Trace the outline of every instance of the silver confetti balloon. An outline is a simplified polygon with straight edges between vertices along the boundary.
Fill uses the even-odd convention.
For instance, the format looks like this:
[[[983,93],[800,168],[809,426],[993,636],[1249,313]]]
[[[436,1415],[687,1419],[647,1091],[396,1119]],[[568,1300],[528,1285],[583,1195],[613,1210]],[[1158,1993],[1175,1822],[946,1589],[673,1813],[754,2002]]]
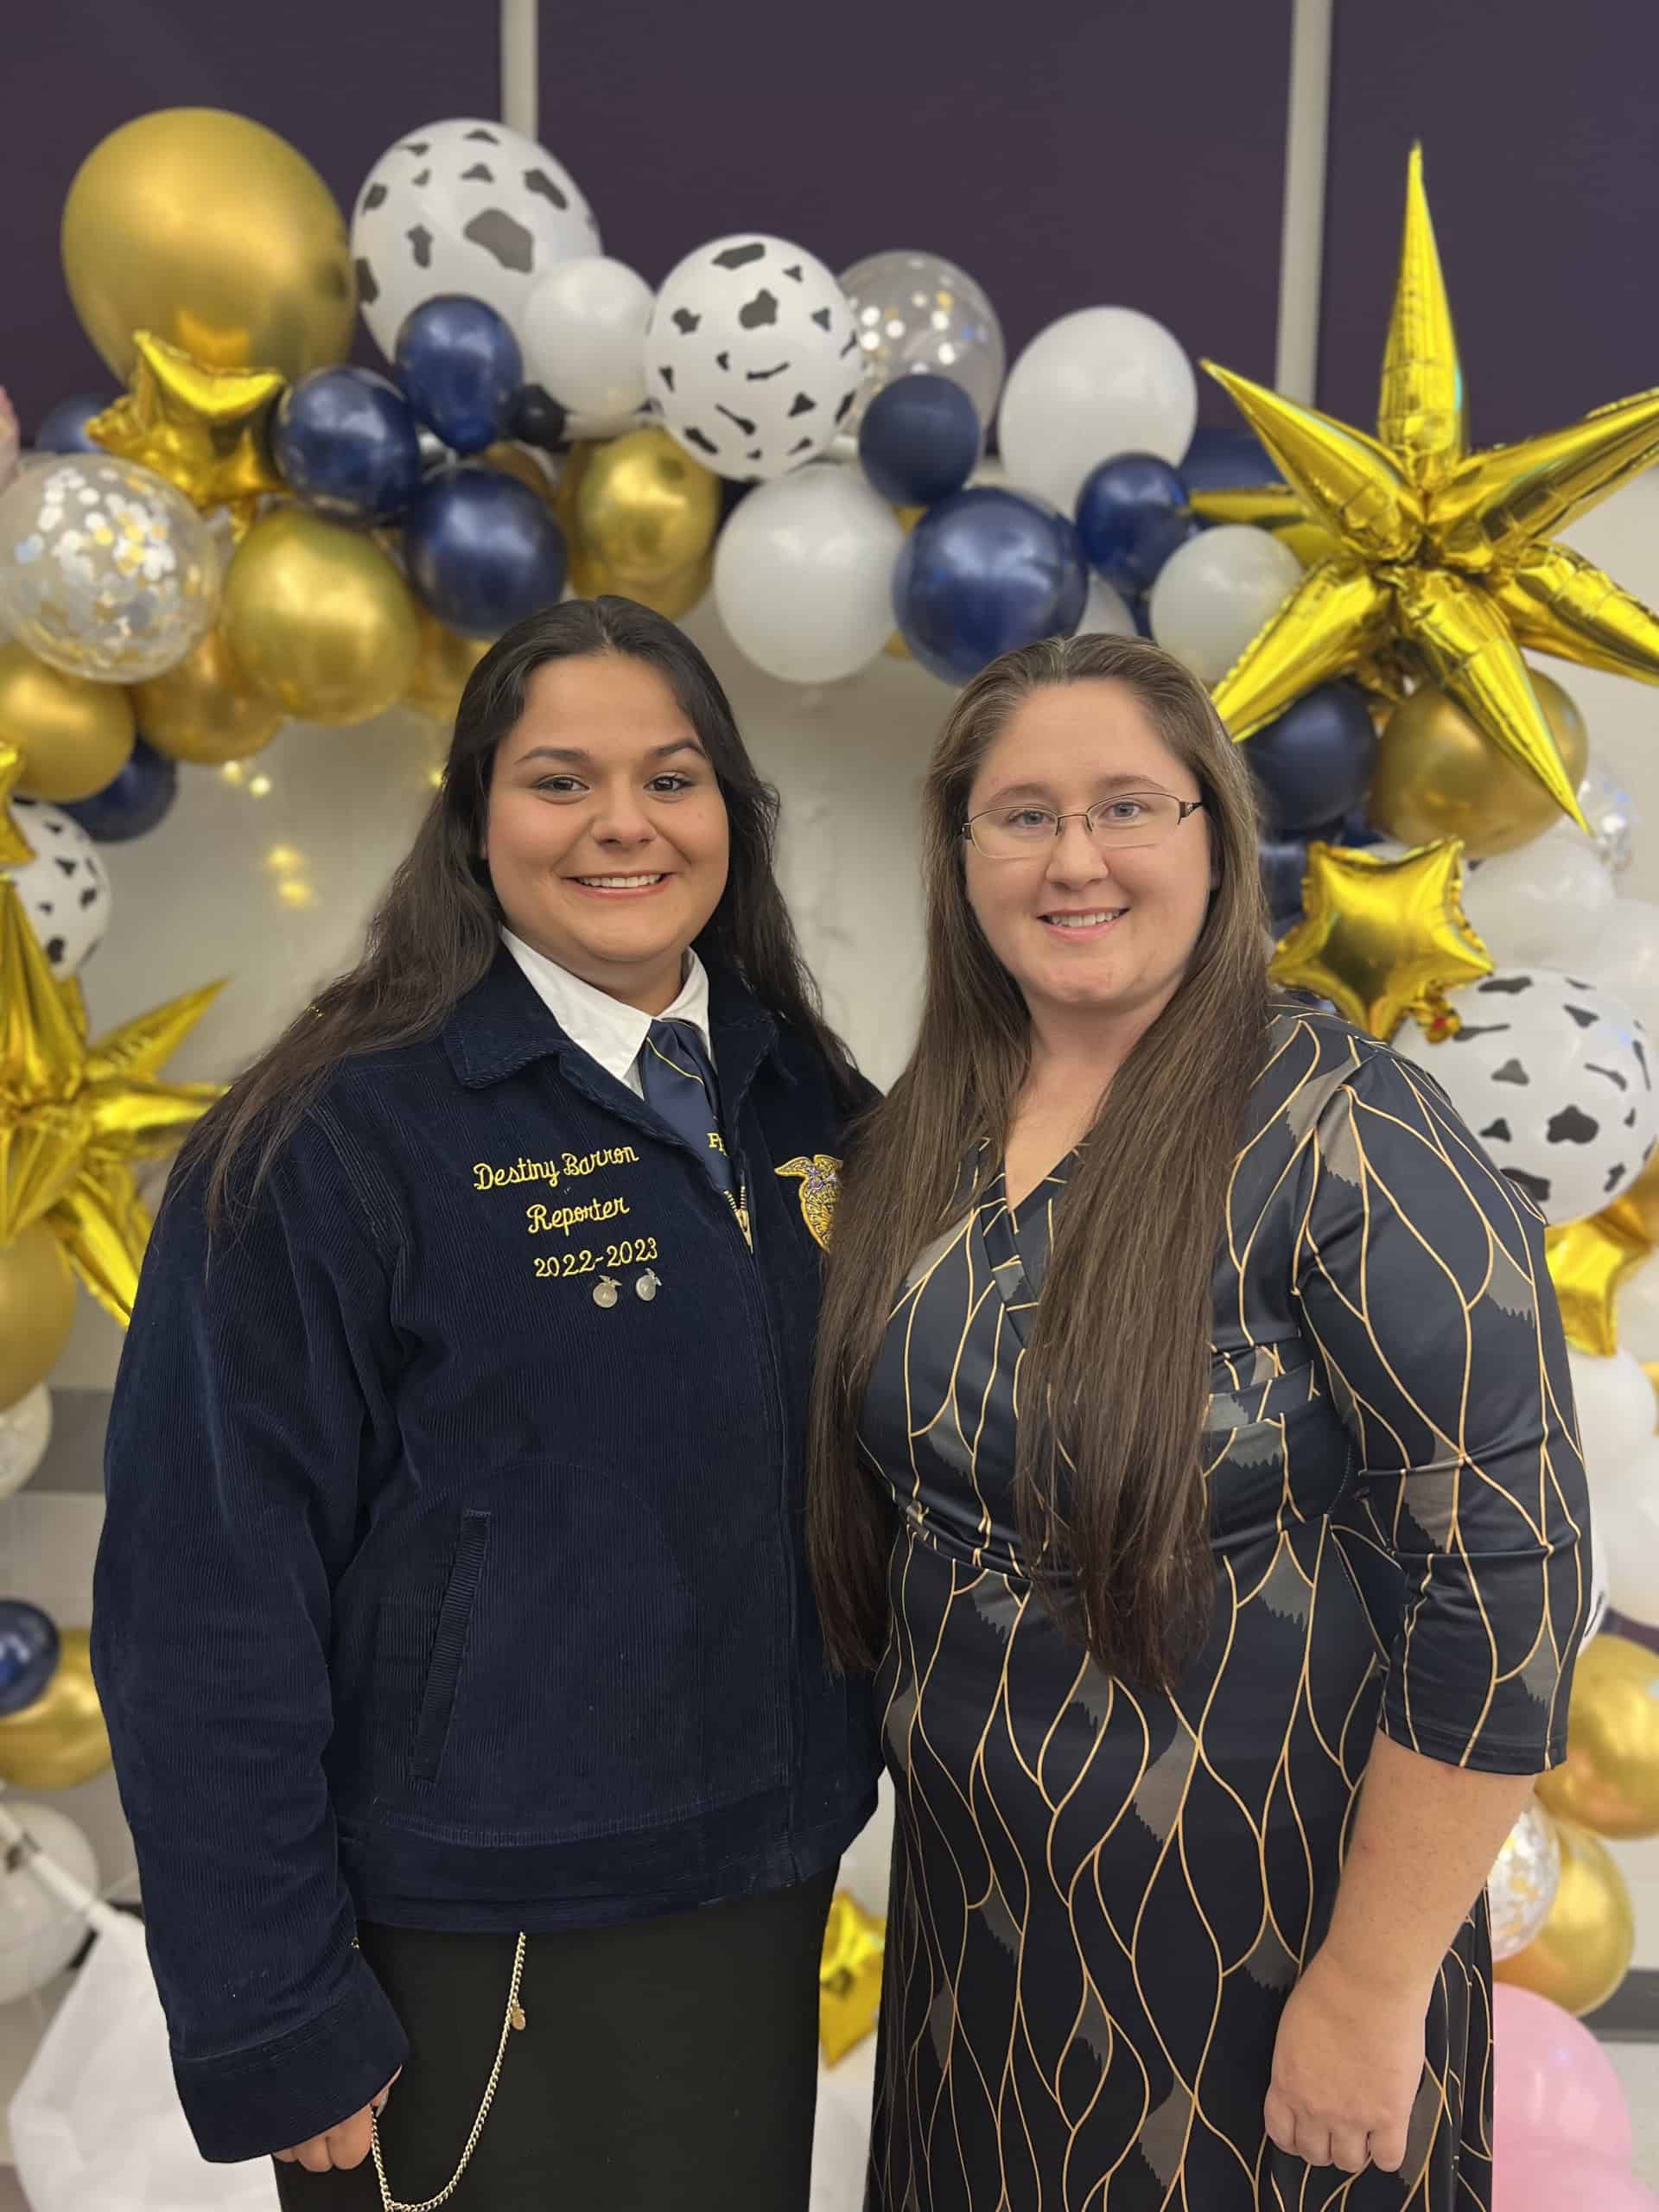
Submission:
[[[1602,764],[1592,759],[1579,791],[1580,806],[1603,861],[1617,874],[1628,868],[1633,855],[1634,834],[1641,817],[1630,794],[1617,782]]]
[[[1559,1838],[1548,1812],[1535,1802],[1523,1811],[1501,1850],[1488,1884],[1492,1955],[1495,1963],[1515,1956],[1536,1938],[1548,1919],[1560,1878],[1561,1858]]]
[[[843,428],[855,435],[863,413],[876,392],[901,373],[931,373],[947,378],[968,391],[986,428],[993,420],[1007,370],[1006,346],[1000,321],[986,293],[971,276],[935,253],[894,249],[868,256],[842,273],[840,286],[851,302],[866,372],[857,400]]]

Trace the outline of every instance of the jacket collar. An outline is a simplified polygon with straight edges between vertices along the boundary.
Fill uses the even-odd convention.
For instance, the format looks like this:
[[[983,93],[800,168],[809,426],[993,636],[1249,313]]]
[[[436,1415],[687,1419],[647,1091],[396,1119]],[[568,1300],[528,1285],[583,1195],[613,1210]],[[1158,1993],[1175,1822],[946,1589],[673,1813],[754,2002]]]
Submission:
[[[562,1027],[504,945],[483,979],[459,1001],[442,1027],[442,1039],[457,1079],[468,1090],[481,1090],[504,1080],[539,1059],[556,1057],[579,1077],[590,1064],[588,1055]],[[761,1059],[778,1052],[778,1026],[734,974],[716,962],[709,961],[710,1031],[713,1053],[727,1109],[734,1113]],[[607,1103],[614,1093],[632,1101],[625,1086],[606,1078]]]

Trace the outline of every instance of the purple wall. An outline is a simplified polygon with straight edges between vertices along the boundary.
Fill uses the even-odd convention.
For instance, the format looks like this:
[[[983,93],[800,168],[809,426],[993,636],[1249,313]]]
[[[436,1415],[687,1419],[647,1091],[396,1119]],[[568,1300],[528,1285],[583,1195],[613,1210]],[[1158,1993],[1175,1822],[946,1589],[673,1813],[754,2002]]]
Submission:
[[[1374,423],[1383,331],[1391,300],[1409,143],[1421,137],[1428,188],[1463,357],[1472,438],[1484,446],[1557,426],[1600,404],[1659,384],[1659,11],[1644,0],[1388,0],[1388,5],[1338,3],[1331,124],[1319,395],[1321,405],[1349,421]]]
[[[1096,302],[1135,304],[1170,323],[1185,344],[1264,378],[1272,368],[1290,0],[1237,8],[1207,0],[1052,0],[1029,15],[982,0],[922,9],[901,0],[846,0],[822,18],[768,0],[611,0],[601,8],[542,8],[542,135],[591,197],[610,250],[657,282],[685,251],[715,234],[752,226],[791,236],[837,268],[883,246],[922,245],[955,257],[991,291],[1015,348],[1057,314]],[[250,11],[208,0],[83,0],[75,7],[34,6],[8,25],[0,116],[0,200],[8,248],[0,303],[0,379],[12,389],[28,426],[55,397],[104,381],[67,303],[56,251],[60,204],[79,161],[109,128],[155,106],[200,104],[237,108],[282,132],[315,163],[345,205],[385,143],[439,116],[499,111],[493,0],[291,0]],[[1219,393],[1205,406],[1218,422],[1230,413]]]

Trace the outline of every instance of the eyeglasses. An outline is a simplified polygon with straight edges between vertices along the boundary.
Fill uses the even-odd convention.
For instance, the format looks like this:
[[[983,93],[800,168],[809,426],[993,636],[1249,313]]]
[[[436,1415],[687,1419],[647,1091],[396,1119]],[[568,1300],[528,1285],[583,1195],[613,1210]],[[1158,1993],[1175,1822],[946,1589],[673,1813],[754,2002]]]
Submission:
[[[1105,849],[1122,850],[1154,846],[1166,840],[1192,814],[1205,809],[1205,800],[1183,801],[1159,791],[1125,792],[1097,803],[1084,812],[1068,814],[1029,803],[1003,805],[982,811],[963,823],[962,831],[982,856],[997,861],[1029,857],[1058,840],[1067,820],[1080,819],[1096,844]]]

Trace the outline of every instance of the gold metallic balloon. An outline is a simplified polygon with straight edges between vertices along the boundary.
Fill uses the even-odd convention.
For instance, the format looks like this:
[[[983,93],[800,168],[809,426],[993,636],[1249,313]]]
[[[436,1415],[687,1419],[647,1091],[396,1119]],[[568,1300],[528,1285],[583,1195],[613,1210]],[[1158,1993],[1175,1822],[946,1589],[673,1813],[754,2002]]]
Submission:
[[[213,766],[241,760],[262,749],[284,724],[284,710],[257,690],[232,653],[221,631],[216,628],[183,660],[160,677],[132,688],[130,695],[139,728],[149,745],[176,760]]]
[[[61,224],[62,259],[70,296],[85,331],[110,368],[124,379],[134,360],[136,332],[148,329],[213,369],[270,368],[292,379],[346,355],[356,309],[356,286],[345,221],[321,178],[296,149],[271,131],[244,117],[210,108],[174,108],[143,115],[107,136],[84,161],[70,188]]]
[[[17,1239],[32,1224],[48,1224],[76,1274],[122,1326],[129,1319],[149,1224],[132,1177],[133,1163],[167,1157],[220,1094],[218,1085],[163,1082],[161,1068],[211,1003],[218,985],[183,995],[89,1042],[84,1001],[78,983],[55,980],[10,878],[0,877],[0,1248]]]
[[[1413,845],[1446,836],[1459,836],[1471,857],[1484,858],[1515,849],[1546,832],[1560,812],[1542,785],[1490,744],[1474,721],[1442,690],[1425,684],[1398,706],[1383,732],[1368,806],[1371,818],[1391,839]],[[1587,730],[1572,696],[1549,677],[1534,670],[1529,678],[1574,789],[1583,781],[1588,750]]]
[[[446,728],[452,728],[467,678],[491,648],[491,641],[463,636],[442,623],[424,607],[418,607],[419,645],[414,675],[404,702]]]
[[[1622,1874],[1604,1845],[1588,1831],[1569,1821],[1556,1821],[1561,1849],[1561,1872],[1554,1903],[1541,1933],[1528,1947],[1493,1967],[1497,1980],[1533,1990],[1578,2016],[1594,2010],[1614,1993],[1628,1971],[1634,1951],[1635,1934],[1632,1903]]]
[[[10,812],[10,800],[19,784],[26,766],[21,749],[0,737],[0,868],[25,865],[36,856]]]
[[[883,649],[888,657],[906,660],[914,658],[901,630],[894,629]],[[896,507],[894,511],[906,536],[911,533],[927,510],[924,506],[907,505]]]
[[[124,769],[132,752],[135,729],[131,704],[120,686],[65,674],[48,665],[16,642],[0,644],[0,741],[15,747],[23,757],[16,786],[28,796],[56,802],[81,800],[105,788]]]
[[[368,537],[292,505],[266,515],[250,531],[232,562],[226,582],[221,628],[227,645],[257,690],[296,717],[333,727],[358,723],[391,707],[405,696],[414,677],[419,647],[419,626],[412,597],[395,567]]]
[[[227,504],[240,524],[251,523],[261,497],[283,491],[283,481],[271,458],[269,439],[271,417],[287,385],[280,372],[266,368],[213,368],[144,329],[134,334],[137,351],[128,395],[86,423],[86,434],[108,451],[147,467],[168,479],[202,510]]]
[[[576,541],[583,555],[603,565],[625,591],[631,586],[659,586],[690,571],[709,550],[720,520],[721,483],[713,473],[691,458],[664,429],[648,426],[599,447],[589,455],[574,499]]]
[[[632,601],[671,620],[679,620],[702,601],[713,581],[714,555],[712,550],[685,571],[652,585],[619,577],[597,558],[578,552],[572,560],[569,579],[571,590],[579,597],[589,599],[616,594]]]
[[[827,1923],[819,1972],[821,2050],[827,2063],[833,2066],[874,2030],[879,2009],[885,1943],[885,1923],[864,1910],[846,1892],[838,1892],[832,1901]]]
[[[86,1782],[107,1769],[111,1758],[109,1738],[92,1675],[87,1629],[70,1628],[61,1630],[59,1663],[41,1695],[21,1712],[0,1719],[0,1780],[24,1789],[65,1789]]]
[[[1303,918],[1287,935],[1274,955],[1270,971],[1277,982],[1325,997],[1371,1035],[1387,1039],[1408,1013],[1433,1006],[1443,992],[1492,973],[1492,960],[1462,911],[1461,847],[1452,839],[1393,859],[1316,842],[1308,847]]]
[[[1577,1662],[1570,1703],[1567,1759],[1563,1765],[1540,1777],[1538,1797],[1552,1812],[1607,1838],[1634,1839],[1659,1835],[1659,1655],[1627,1638],[1604,1631],[1582,1649]]]
[[[74,1278],[66,1253],[48,1224],[36,1221],[0,1248],[0,1405],[11,1406],[48,1376],[67,1342],[75,1309]]]
[[[1520,652],[1525,647],[1659,683],[1659,617],[1554,538],[1570,522],[1659,457],[1659,391],[1605,406],[1566,429],[1484,453],[1467,453],[1458,349],[1423,184],[1421,149],[1412,151],[1405,223],[1375,438],[1207,363],[1274,458],[1308,520],[1332,532],[1339,549],[1312,570],[1215,689],[1215,707],[1236,740],[1248,738],[1308,687],[1402,651],[1419,677],[1448,694],[1479,734],[1555,807],[1584,827],[1574,785]],[[1234,519],[1287,521],[1281,486],[1233,493]]]

